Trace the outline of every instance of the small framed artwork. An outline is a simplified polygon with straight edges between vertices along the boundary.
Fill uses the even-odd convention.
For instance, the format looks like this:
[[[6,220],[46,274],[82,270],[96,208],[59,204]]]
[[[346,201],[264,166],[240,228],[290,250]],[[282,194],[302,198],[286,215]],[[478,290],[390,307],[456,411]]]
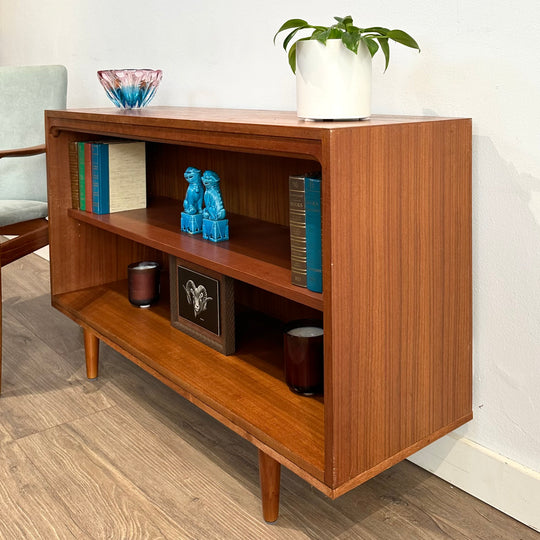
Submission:
[[[232,278],[170,255],[170,266],[171,322],[173,326],[213,348],[226,355],[234,353],[235,348],[234,297],[234,282]]]

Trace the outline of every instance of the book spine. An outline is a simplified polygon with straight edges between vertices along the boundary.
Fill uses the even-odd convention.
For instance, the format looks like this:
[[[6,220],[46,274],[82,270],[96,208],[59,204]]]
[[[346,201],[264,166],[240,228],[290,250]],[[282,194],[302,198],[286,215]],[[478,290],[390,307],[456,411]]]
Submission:
[[[109,213],[109,193],[108,170],[108,144],[104,143],[92,143],[92,212],[98,214],[105,214]]]
[[[85,156],[84,152],[85,148],[85,142],[77,142],[78,152],[79,179],[79,209],[85,212],[86,208],[86,199],[85,195],[86,193],[85,184]]]
[[[322,238],[321,215],[321,179],[308,177],[305,181],[306,232],[306,262],[307,288],[312,291],[322,293]]]
[[[80,205],[79,184],[79,173],[78,150],[78,142],[70,142],[69,145],[69,160],[71,188],[72,208],[79,209]]]
[[[290,235],[291,257],[291,282],[297,286],[307,287],[306,241],[306,223],[305,200],[305,180],[303,176],[289,176],[289,213]]]
[[[146,207],[146,151],[144,142],[118,142],[108,144],[108,177],[109,199],[109,213],[112,213]]]
[[[88,142],[84,142],[84,152],[85,174],[85,211],[91,213],[92,213],[92,143]]]

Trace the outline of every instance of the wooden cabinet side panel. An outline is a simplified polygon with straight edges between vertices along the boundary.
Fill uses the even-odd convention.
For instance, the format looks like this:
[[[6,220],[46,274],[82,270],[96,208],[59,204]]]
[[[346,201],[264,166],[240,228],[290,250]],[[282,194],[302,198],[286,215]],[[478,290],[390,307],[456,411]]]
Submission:
[[[323,220],[325,311],[325,364],[326,483],[336,488],[356,477],[368,478],[406,456],[405,450],[428,443],[433,434],[458,423],[471,414],[472,289],[471,284],[471,148],[470,120],[452,120],[389,126],[331,134],[323,153],[323,177],[331,180],[323,185]]]

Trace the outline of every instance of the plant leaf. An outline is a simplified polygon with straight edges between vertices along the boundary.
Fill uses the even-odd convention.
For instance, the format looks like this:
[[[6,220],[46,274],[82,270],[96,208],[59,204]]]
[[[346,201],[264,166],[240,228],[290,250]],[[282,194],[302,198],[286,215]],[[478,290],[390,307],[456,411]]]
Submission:
[[[349,15],[344,18],[343,18],[341,22],[346,26],[348,26],[352,24],[353,22],[352,16]]]
[[[306,41],[310,39],[309,37],[305,37],[298,40],[294,43],[293,44],[290,49],[288,55],[289,64],[294,74],[295,72],[296,74],[296,54],[297,44],[301,41]]]
[[[296,71],[296,53],[297,43],[299,42],[295,42],[291,47],[288,53],[288,58],[289,64],[294,74]]]
[[[329,30],[328,40],[329,39],[340,39],[343,33],[342,31],[335,27],[331,27]]]
[[[420,48],[416,41],[408,34],[401,30],[391,30],[387,33],[387,37],[395,41],[408,47],[416,49],[420,51]]]
[[[377,40],[383,53],[385,57],[385,67],[384,71],[386,71],[388,67],[390,58],[390,50],[388,40],[388,38],[384,37],[380,37],[382,38],[377,38]]]
[[[376,41],[375,42],[372,38],[363,36],[362,39],[366,44],[370,53],[370,54],[372,58],[377,51],[378,51],[379,47],[379,46]]]
[[[310,37],[310,39],[315,40],[319,40],[319,37],[324,33],[328,31],[326,29],[320,30],[322,29],[315,29]],[[325,37],[324,39],[326,39]]]
[[[329,37],[331,30],[332,29],[328,28],[323,31],[317,30],[314,31],[310,39],[314,39],[322,43],[322,44],[326,44],[326,42]]]
[[[390,30],[384,27],[375,26],[367,28],[361,28],[354,26],[352,17],[348,15],[344,17],[333,17],[338,23],[328,27],[311,25],[302,19],[290,19],[281,26],[274,36],[274,44],[279,33],[285,30],[293,30],[284,38],[283,45],[285,52],[290,45],[288,53],[289,64],[293,72],[296,73],[296,48],[299,41],[311,39],[326,45],[328,39],[340,39],[345,46],[357,55],[360,39],[365,43],[372,58],[380,48],[385,56],[385,72],[389,66],[390,54],[390,48],[389,39],[408,47],[420,50],[418,43],[407,33],[398,29]],[[291,45],[298,32],[307,29],[313,29],[311,36],[298,39]]]
[[[309,25],[305,26],[302,26],[297,28],[290,33],[285,39],[283,43],[283,47],[285,51],[286,50],[288,45],[292,39],[296,34],[299,31],[306,28],[309,28]]]
[[[382,27],[369,27],[371,28],[367,28],[363,29],[363,32],[369,33],[370,32],[377,33],[381,35],[386,36],[386,35],[390,30],[386,28]]]
[[[353,34],[345,32],[341,34],[341,39],[344,45],[355,54],[358,52],[358,45],[360,38],[360,34]]]
[[[307,21],[300,19],[290,19],[284,23],[276,33],[274,36],[273,41],[275,45],[275,41],[278,34],[283,31],[292,28],[296,28],[302,26],[306,26],[308,25]]]

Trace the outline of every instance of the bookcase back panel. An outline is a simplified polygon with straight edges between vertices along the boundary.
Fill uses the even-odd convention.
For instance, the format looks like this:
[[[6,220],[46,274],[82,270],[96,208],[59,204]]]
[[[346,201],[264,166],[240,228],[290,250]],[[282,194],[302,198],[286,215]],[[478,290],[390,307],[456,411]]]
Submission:
[[[284,323],[297,319],[318,319],[322,320],[323,316],[321,311],[309,307],[280,296],[236,280],[235,283],[235,299],[236,303],[240,309],[245,309],[254,310],[276,319]]]
[[[147,161],[149,197],[156,196],[170,197],[182,201],[188,185],[184,178],[184,173],[187,167],[195,167],[203,171],[208,169],[216,172],[220,178],[220,185],[225,207],[228,212],[239,214],[286,226],[289,224],[288,179],[290,175],[319,170],[320,166],[316,161],[189,147],[159,144],[148,144]]]
[[[66,275],[63,281],[66,283],[75,280],[72,284],[61,290],[72,290],[102,284],[127,278],[127,266],[131,263],[144,260],[157,261],[165,271],[168,265],[167,258],[162,252],[144,245],[102,230],[98,230],[84,223],[77,223],[79,243],[87,248],[79,250],[72,256],[72,260],[78,270]]]

